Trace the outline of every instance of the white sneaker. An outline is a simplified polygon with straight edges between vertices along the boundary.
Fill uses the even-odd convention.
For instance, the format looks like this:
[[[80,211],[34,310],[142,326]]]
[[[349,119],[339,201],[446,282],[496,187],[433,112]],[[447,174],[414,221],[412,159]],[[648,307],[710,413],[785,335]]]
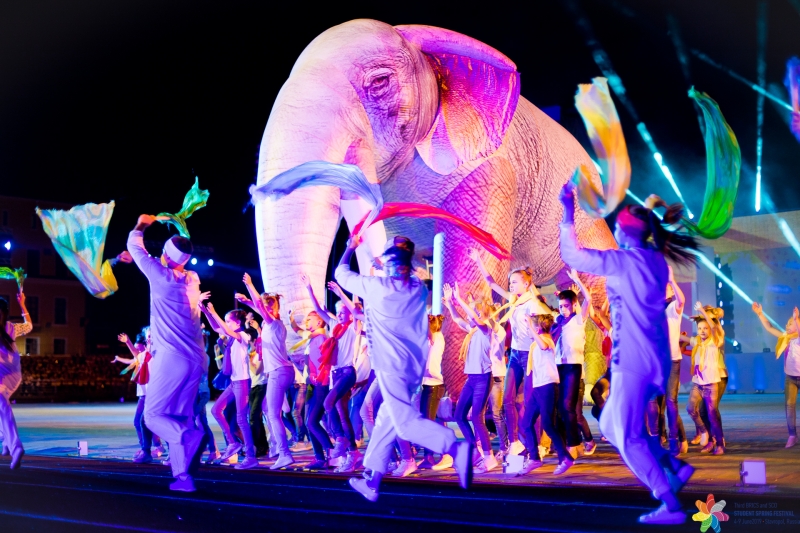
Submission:
[[[542,466],[542,461],[529,458],[526,458],[523,464],[522,469],[515,475],[521,476],[526,474]]]
[[[224,461],[232,456],[237,454],[242,448],[242,444],[236,442],[227,446],[225,450],[220,457],[220,461]]]
[[[508,455],[518,455],[523,452],[525,448],[524,444],[520,441],[516,440],[509,446]]]
[[[798,440],[797,436],[789,436],[789,437],[785,446],[785,448],[790,448],[796,445]]]
[[[159,445],[159,446],[154,447],[151,452],[153,458],[158,458],[166,454],[166,449],[163,445]]]
[[[440,471],[448,469],[453,467],[453,458],[447,454],[443,454],[439,462],[432,466],[432,470],[436,471]]]
[[[639,517],[639,523],[645,524],[679,525],[684,523],[686,519],[686,513],[683,511],[669,511],[666,504],[662,504],[659,508],[652,512]]]
[[[275,470],[291,465],[294,461],[292,455],[287,453],[288,454],[280,454],[278,460],[274,464],[269,467],[271,470]]]
[[[570,468],[574,465],[574,461],[568,458],[566,458],[557,466],[553,473],[555,475],[560,475],[566,472]]]
[[[330,453],[330,457],[333,458],[343,457],[346,453],[349,445],[349,441],[342,437],[338,437],[334,446]]]
[[[340,466],[333,471],[339,473],[345,473],[354,472],[356,463],[356,454],[359,452],[348,452],[344,460]]]
[[[417,470],[417,466],[415,461],[412,459],[410,460],[401,460],[398,465],[396,469],[392,471],[391,475],[397,477],[406,477]]]
[[[239,470],[255,468],[260,464],[257,459],[253,457],[246,457],[243,462],[237,464],[234,468]]]
[[[596,444],[593,439],[592,441],[584,442],[584,455],[589,456],[591,456],[596,450]]]
[[[490,454],[491,455],[485,456],[484,457],[484,463],[487,472],[493,470],[493,469],[498,467],[499,464],[495,456]]]

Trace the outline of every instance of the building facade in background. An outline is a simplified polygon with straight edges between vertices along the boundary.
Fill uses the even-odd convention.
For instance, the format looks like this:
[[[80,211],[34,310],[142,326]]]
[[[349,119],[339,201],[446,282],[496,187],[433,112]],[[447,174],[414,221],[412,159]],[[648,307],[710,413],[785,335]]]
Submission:
[[[85,353],[86,332],[84,326],[88,293],[66,267],[43,230],[41,221],[34,211],[37,206],[43,209],[68,209],[73,206],[55,202],[0,196],[0,266],[22,267],[28,276],[23,285],[34,330],[18,344],[19,352],[30,355],[76,355]],[[12,321],[20,318],[20,310],[15,297],[17,289],[15,281],[0,280],[0,295],[10,302]]]

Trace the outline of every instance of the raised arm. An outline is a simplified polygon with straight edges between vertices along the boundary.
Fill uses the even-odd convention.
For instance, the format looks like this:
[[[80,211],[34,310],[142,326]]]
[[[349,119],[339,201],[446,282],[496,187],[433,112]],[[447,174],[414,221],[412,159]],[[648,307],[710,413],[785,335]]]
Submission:
[[[332,281],[327,284],[329,290],[339,297],[343,304],[348,308],[355,319],[363,321],[365,317],[363,313],[355,304],[355,302],[350,299],[336,282]]]
[[[14,340],[18,337],[23,336],[31,332],[33,328],[33,325],[30,320],[30,316],[26,306],[26,298],[24,293],[20,290],[17,295],[17,299],[22,313],[23,321],[22,323],[13,323],[14,330],[13,335]]]
[[[127,243],[127,248],[133,260],[147,278],[151,279],[164,271],[165,267],[161,264],[160,260],[150,256],[145,248],[143,238],[143,232],[159,218],[155,216],[143,214],[138,219],[137,224],[134,229],[130,232]]]
[[[248,273],[243,274],[243,281],[249,293],[253,308],[259,313],[264,321],[270,324],[275,320],[266,309],[260,295],[253,285],[252,279]]]
[[[443,286],[443,301],[454,322],[463,330],[468,332],[470,329],[469,323],[461,317],[453,307],[452,298],[453,300],[453,294],[452,287],[446,283]]]
[[[585,321],[589,313],[591,306],[591,294],[580,278],[577,271],[573,267],[568,274],[584,297],[584,301],[581,305],[581,315],[582,321]]]
[[[716,344],[719,345],[724,342],[724,333],[720,326],[717,322],[710,318],[704,308],[703,304],[699,300],[695,305],[695,310],[699,312],[704,319],[708,324]]]
[[[769,321],[764,314],[762,307],[760,303],[754,302],[752,305],[752,311],[756,314],[765,330],[776,337],[782,337],[782,332],[775,328]]]
[[[489,333],[490,329],[486,321],[477,314],[472,307],[465,302],[461,296],[458,282],[456,282],[453,292],[453,296],[459,305],[464,311],[465,313],[484,335]]]
[[[470,249],[468,253],[470,258],[476,263],[482,275],[493,291],[510,302],[512,296],[510,292],[501,287],[488,272],[488,271],[480,258],[479,253],[476,249]]]
[[[300,279],[302,284],[305,286],[311,300],[313,308],[322,319],[326,321],[326,323],[332,326],[336,323],[336,317],[320,305],[314,293],[310,280],[306,274],[301,274]]]
[[[685,304],[685,296],[675,279],[674,274],[672,267],[668,265],[669,279],[669,284],[672,288],[675,295],[676,301],[676,311],[679,315],[683,313],[684,308]]]
[[[559,197],[564,209],[564,213],[560,229],[560,247],[562,260],[569,266],[583,272],[594,274],[600,276],[606,276],[618,273],[626,266],[626,256],[624,250],[599,250],[582,248],[578,244],[574,224],[574,212],[575,208],[574,191],[575,187],[569,180],[563,187]]]
[[[295,333],[299,334],[305,330],[299,326],[296,322],[295,318],[294,313],[290,311],[289,316],[290,326]]]
[[[528,315],[527,319],[530,331],[534,340],[541,350],[554,349],[554,344],[552,338],[549,334],[544,334],[540,335],[538,332],[538,328],[533,321],[533,317],[529,316]]]
[[[118,340],[127,346],[129,350],[134,357],[138,356],[140,352],[131,341],[129,337],[124,333],[118,334]]]
[[[800,312],[796,306],[793,310],[793,319],[795,326],[796,330],[800,335]]]

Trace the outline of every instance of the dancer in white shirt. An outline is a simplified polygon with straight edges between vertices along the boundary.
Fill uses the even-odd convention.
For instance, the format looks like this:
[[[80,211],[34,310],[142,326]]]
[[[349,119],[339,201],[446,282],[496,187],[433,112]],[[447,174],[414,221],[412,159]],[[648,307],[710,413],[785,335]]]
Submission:
[[[420,398],[420,411],[422,416],[430,420],[436,420],[439,403],[445,392],[444,381],[442,373],[442,360],[445,348],[445,338],[441,331],[444,317],[440,315],[428,315],[429,327],[429,348],[425,371],[422,382],[422,390]],[[424,459],[417,465],[417,469],[431,469],[437,464],[432,452],[423,448],[422,453]],[[443,467],[452,467],[452,459],[445,454],[440,461]]]
[[[527,322],[527,316],[536,313],[546,313],[548,308],[540,301],[541,296],[533,282],[531,274],[525,269],[515,269],[508,275],[508,291],[499,286],[482,263],[478,251],[473,249],[469,253],[470,258],[474,260],[485,279],[495,293],[507,300],[509,309],[499,321],[503,325],[507,320],[511,326],[511,347],[504,384],[503,406],[509,445],[507,450],[500,450],[512,455],[517,455],[526,449],[519,438],[518,421],[523,416],[525,367],[533,340]]]
[[[436,453],[448,453],[452,456],[462,487],[468,488],[472,476],[472,445],[467,442],[458,442],[453,431],[430,420],[424,419],[411,400],[412,392],[419,387],[424,372],[428,348],[426,303],[428,292],[423,282],[410,274],[412,255],[409,250],[392,246],[381,255],[385,277],[366,276],[353,273],[349,267],[350,260],[361,239],[357,237],[350,241],[336,271],[336,279],[342,288],[363,299],[365,307],[367,340],[373,369],[381,390],[384,402],[379,412],[364,461],[365,469],[364,478],[350,478],[350,485],[371,501],[377,501],[381,479],[385,474],[396,436],[417,443]]]
[[[800,386],[800,335],[800,313],[796,306],[793,310],[792,317],[788,320],[785,328],[787,333],[782,333],[770,323],[763,312],[761,304],[753,303],[752,308],[766,331],[778,338],[778,343],[775,350],[776,357],[784,356],[785,388],[784,386],[786,418],[789,436],[785,447],[790,448],[797,444],[798,440],[796,426],[796,405],[798,390]]]
[[[22,382],[20,355],[16,345],[16,339],[29,333],[33,328],[25,303],[25,296],[21,289],[17,296],[23,319],[23,324],[8,322],[9,310],[8,302],[0,297],[0,438],[3,442],[3,448],[8,450],[11,455],[10,469],[18,469],[25,451],[19,437],[15,419],[9,399]]]
[[[578,246],[574,223],[575,201],[575,185],[568,181],[559,196],[564,209],[564,217],[560,227],[561,256],[566,264],[580,271],[606,277],[606,284],[612,315],[612,334],[613,342],[611,368],[613,379],[610,393],[600,419],[601,432],[619,451],[626,464],[663,504],[656,510],[639,518],[641,523],[681,524],[687,519],[676,494],[693,473],[693,467],[673,457],[661,446],[658,438],[649,436],[645,427],[645,415],[649,399],[665,390],[670,370],[669,336],[663,297],[663,292],[668,280],[667,257],[680,263],[691,263],[694,256],[689,251],[697,246],[694,239],[686,234],[668,229],[670,225],[678,224],[682,216],[682,206],[676,205],[667,208],[663,224],[652,210],[655,205],[666,205],[656,197],[647,198],[649,207],[627,206],[620,211],[616,219],[615,237],[620,246],[620,250],[597,250]]]
[[[551,439],[551,445],[556,450],[559,462],[553,475],[562,475],[574,464],[573,458],[569,455],[562,435],[555,427],[555,405],[559,392],[559,374],[555,359],[555,344],[549,332],[553,324],[553,316],[548,314],[529,316],[529,325],[534,338],[534,342],[527,363],[525,383],[525,405],[524,414],[520,424],[520,429],[528,454],[518,475],[524,475],[542,466],[539,446],[533,426],[541,415],[541,427]]]
[[[490,352],[492,340],[492,330],[501,327],[490,318],[491,306],[485,302],[476,302],[473,307],[463,301],[457,282],[452,289],[448,283],[443,286],[444,303],[454,322],[467,333],[460,350],[460,358],[464,363],[464,372],[467,377],[456,406],[455,415],[456,421],[466,440],[475,446],[479,440],[484,455],[479,455],[476,448],[473,460],[473,473],[484,473],[497,467],[498,463],[493,454],[485,421],[485,412],[487,408],[492,379]],[[470,321],[464,320],[453,307],[455,301],[462,308]],[[474,433],[466,417],[471,407],[472,411],[472,423],[475,429]]]
[[[219,334],[228,336],[231,340],[225,352],[222,371],[230,376],[230,383],[216,401],[212,409],[212,414],[222,429],[228,445],[219,460],[224,461],[241,450],[242,445],[236,442],[223,412],[230,401],[234,399],[236,406],[236,420],[245,442],[245,461],[236,465],[235,469],[249,469],[258,466],[251,427],[248,421],[249,409],[249,398],[251,385],[250,366],[250,336],[245,330],[246,312],[240,309],[228,312],[223,321],[219,316],[210,302],[206,306],[200,305],[212,329]]]
[[[724,343],[724,336],[718,320],[709,315],[714,312],[714,308],[704,308],[701,303],[697,302],[694,309],[699,311],[700,315],[692,317],[696,322],[698,336],[690,339],[684,336],[684,340],[688,340],[693,344],[692,357],[692,386],[687,406],[687,411],[699,429],[701,436],[704,435],[702,453],[712,453],[717,456],[725,453],[724,437],[718,407],[718,399],[720,392],[720,350]],[[701,402],[705,405],[708,415],[710,427],[703,421],[699,411]],[[712,438],[708,438],[709,430]]]
[[[151,215],[141,215],[134,230],[129,234],[127,248],[139,268],[150,283],[150,319],[153,359],[150,364],[152,377],[149,382],[144,416],[146,425],[169,444],[172,473],[176,480],[170,486],[171,490],[191,492],[195,490],[192,473],[198,464],[204,447],[205,431],[196,428],[193,420],[194,404],[202,375],[207,371],[208,359],[205,353],[198,304],[200,300],[200,280],[196,273],[183,268],[192,255],[191,241],[176,235],[166,242],[160,260],[149,256],[143,244],[143,233],[157,218]]]

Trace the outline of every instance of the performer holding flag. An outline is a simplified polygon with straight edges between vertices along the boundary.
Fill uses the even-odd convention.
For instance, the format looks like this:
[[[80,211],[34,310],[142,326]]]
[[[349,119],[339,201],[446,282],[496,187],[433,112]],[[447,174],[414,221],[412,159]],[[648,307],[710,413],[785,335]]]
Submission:
[[[166,241],[161,258],[157,259],[148,255],[143,243],[143,232],[160,217],[143,214],[128,238],[127,247],[136,264],[150,283],[150,318],[153,359],[151,363],[152,376],[148,386],[145,419],[147,426],[169,443],[171,467],[175,480],[170,486],[171,490],[193,492],[195,488],[191,473],[198,463],[206,436],[202,429],[196,429],[193,420],[193,407],[202,375],[207,371],[208,359],[205,353],[198,303],[201,295],[199,278],[196,273],[184,269],[193,251],[191,242],[186,237],[176,236]]]

